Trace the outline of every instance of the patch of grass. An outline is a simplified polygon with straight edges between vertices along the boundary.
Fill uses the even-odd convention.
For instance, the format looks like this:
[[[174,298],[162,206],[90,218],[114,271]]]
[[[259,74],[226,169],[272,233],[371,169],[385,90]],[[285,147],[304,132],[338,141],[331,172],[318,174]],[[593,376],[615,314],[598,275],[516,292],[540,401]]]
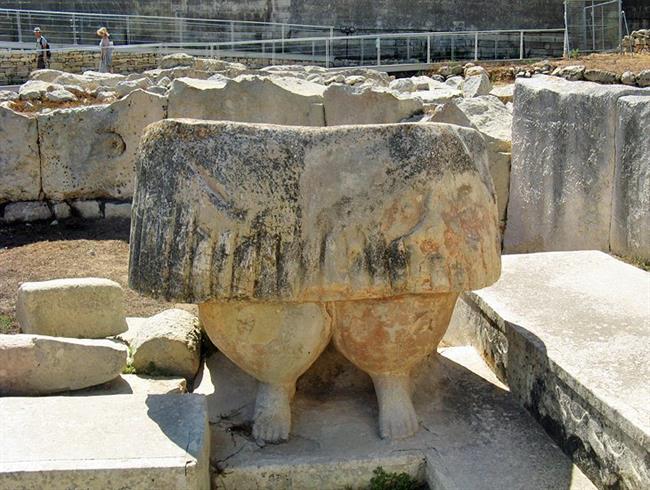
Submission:
[[[13,332],[13,322],[11,318],[5,315],[0,314],[0,334],[9,334]]]
[[[136,374],[136,370],[134,366],[133,365],[129,363],[123,368],[122,373],[123,374]]]
[[[388,473],[381,467],[377,467],[373,472],[374,475],[370,482],[369,490],[417,490],[423,487],[412,477],[406,473]]]

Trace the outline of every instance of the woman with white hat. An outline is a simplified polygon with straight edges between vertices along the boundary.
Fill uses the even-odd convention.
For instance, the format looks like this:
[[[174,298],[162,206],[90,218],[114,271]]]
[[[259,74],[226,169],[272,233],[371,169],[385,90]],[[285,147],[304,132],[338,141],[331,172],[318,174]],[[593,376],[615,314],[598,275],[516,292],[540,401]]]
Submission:
[[[101,37],[100,45],[101,57],[99,69],[100,72],[110,72],[112,67],[112,59],[113,43],[110,39],[110,34],[106,28],[107,27],[101,27],[97,32],[97,36]]]

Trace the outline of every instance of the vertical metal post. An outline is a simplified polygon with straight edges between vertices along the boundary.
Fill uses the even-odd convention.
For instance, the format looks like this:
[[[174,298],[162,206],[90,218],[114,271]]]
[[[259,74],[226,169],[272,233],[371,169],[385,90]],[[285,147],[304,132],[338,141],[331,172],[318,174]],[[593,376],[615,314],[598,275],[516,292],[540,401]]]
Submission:
[[[311,42],[312,48],[312,58],[315,58],[316,54],[315,41],[313,41]]]
[[[411,52],[410,47],[410,37],[407,36],[406,40],[407,46],[406,54],[407,60],[406,59],[407,63],[410,59],[412,57],[410,56]]]
[[[364,60],[364,44],[365,39],[364,38],[360,38],[360,66],[363,66]]]
[[[235,34],[234,26],[234,22],[231,21],[230,24],[230,34],[231,50],[234,50]]]
[[[73,45],[77,45],[77,37],[76,20],[76,16],[73,12],[72,17],[72,29]]]
[[[524,58],[524,30],[520,31],[520,59],[523,60]]]
[[[593,5],[594,5],[593,0],[592,1],[591,11],[592,29],[592,51],[595,51],[595,41],[596,43],[595,36],[595,15]]]
[[[273,40],[272,45],[272,56],[271,58],[273,66],[275,63],[275,43]]]
[[[285,26],[283,23],[281,26],[281,52],[284,53],[285,51]]]
[[[427,38],[427,64],[430,64],[431,62],[431,35],[428,35]]]
[[[381,41],[379,37],[377,37],[376,40],[376,46],[377,62],[377,66],[380,66],[381,64]]]
[[[329,30],[329,35],[330,39],[333,38],[334,30],[333,26],[332,28],[331,26]]]
[[[17,33],[17,38],[19,43],[22,43],[22,34],[21,17],[20,12],[16,12]]]
[[[497,57],[497,50],[498,34],[495,34],[494,41],[494,58],[496,61]]]
[[[565,21],[564,36],[563,57],[567,59],[570,50],[569,45],[569,36],[568,15],[568,11],[567,0],[565,0],[564,3],[564,23]]]
[[[453,34],[451,36],[451,50],[450,57],[451,61],[454,61],[455,55],[455,38]]]
[[[330,52],[331,48],[330,41],[331,40],[327,39],[325,41],[325,52],[326,64],[326,68],[329,68],[330,64]]]
[[[131,33],[130,20],[130,16],[127,16],[126,21],[126,44],[130,44],[131,42]]]
[[[478,59],[478,31],[475,32],[474,41],[474,61],[477,61]]]
[[[622,4],[622,0],[618,0],[617,7],[618,5],[618,39],[621,52],[622,52],[623,48],[622,37],[623,39],[622,15],[623,17]]]
[[[605,34],[604,13],[604,8],[605,7],[601,6],[601,43],[602,49],[604,52],[605,48]]]

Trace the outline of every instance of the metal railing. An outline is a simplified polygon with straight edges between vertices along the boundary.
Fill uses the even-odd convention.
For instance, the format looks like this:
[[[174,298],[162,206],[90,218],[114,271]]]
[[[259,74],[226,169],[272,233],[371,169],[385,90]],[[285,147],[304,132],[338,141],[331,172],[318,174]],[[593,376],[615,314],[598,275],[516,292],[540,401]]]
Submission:
[[[166,17],[48,11],[0,8],[0,42],[11,43],[33,42],[33,27],[40,27],[50,43],[61,46],[74,45],[95,45],[99,42],[95,32],[100,27],[107,27],[114,43],[124,45],[155,43],[232,42],[271,39],[291,39],[300,37],[333,36],[334,26],[328,26],[265,22]]]
[[[588,52],[612,51],[618,49],[623,35],[623,16],[621,0],[565,0],[565,11],[567,30],[567,52],[573,51]]]
[[[454,61],[532,59],[563,56],[565,29],[528,30],[471,31],[379,34],[355,36],[319,37],[226,42],[156,43],[122,46],[114,46],[117,51],[155,52],[161,55],[179,52],[200,56],[228,59],[245,59],[261,61],[265,64],[277,64],[289,62],[306,62],[327,67],[379,67],[390,70],[408,65],[421,68],[436,62],[449,60]],[[97,50],[97,47],[68,46],[53,49],[53,53],[71,50]],[[33,51],[33,44],[13,43],[13,48]],[[0,42],[0,48],[11,49],[11,44]]]

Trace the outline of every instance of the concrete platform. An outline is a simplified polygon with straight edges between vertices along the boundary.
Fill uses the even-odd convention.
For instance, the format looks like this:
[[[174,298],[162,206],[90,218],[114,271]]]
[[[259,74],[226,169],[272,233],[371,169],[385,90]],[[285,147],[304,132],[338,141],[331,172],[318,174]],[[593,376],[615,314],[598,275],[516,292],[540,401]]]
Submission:
[[[462,296],[458,304],[445,342],[461,345],[469,343],[475,346],[517,398],[529,410],[590,478],[604,488],[650,488],[650,274],[600,252],[586,251],[503,256],[502,277],[494,286]]]
[[[209,439],[205,398],[197,395],[124,395],[75,397],[0,398],[0,490],[41,489],[53,490],[62,489],[209,489]]]
[[[499,382],[473,348],[442,349],[442,355],[433,355],[419,370],[414,401],[421,421],[421,430],[413,439],[391,442],[378,438],[377,405],[373,392],[363,388],[363,383],[347,383],[353,390],[325,390],[321,397],[298,390],[293,409],[294,423],[290,442],[278,445],[258,446],[250,436],[250,425],[256,382],[219,353],[210,356],[197,391],[207,394],[212,436],[212,464],[216,470],[213,481],[214,487],[227,490],[268,489],[325,489],[366,488],[376,467],[382,466],[386,471],[406,472],[440,490],[495,489],[594,489],[593,485],[570,461]],[[341,371],[355,368],[350,365],[331,370],[348,380],[355,377]]]

